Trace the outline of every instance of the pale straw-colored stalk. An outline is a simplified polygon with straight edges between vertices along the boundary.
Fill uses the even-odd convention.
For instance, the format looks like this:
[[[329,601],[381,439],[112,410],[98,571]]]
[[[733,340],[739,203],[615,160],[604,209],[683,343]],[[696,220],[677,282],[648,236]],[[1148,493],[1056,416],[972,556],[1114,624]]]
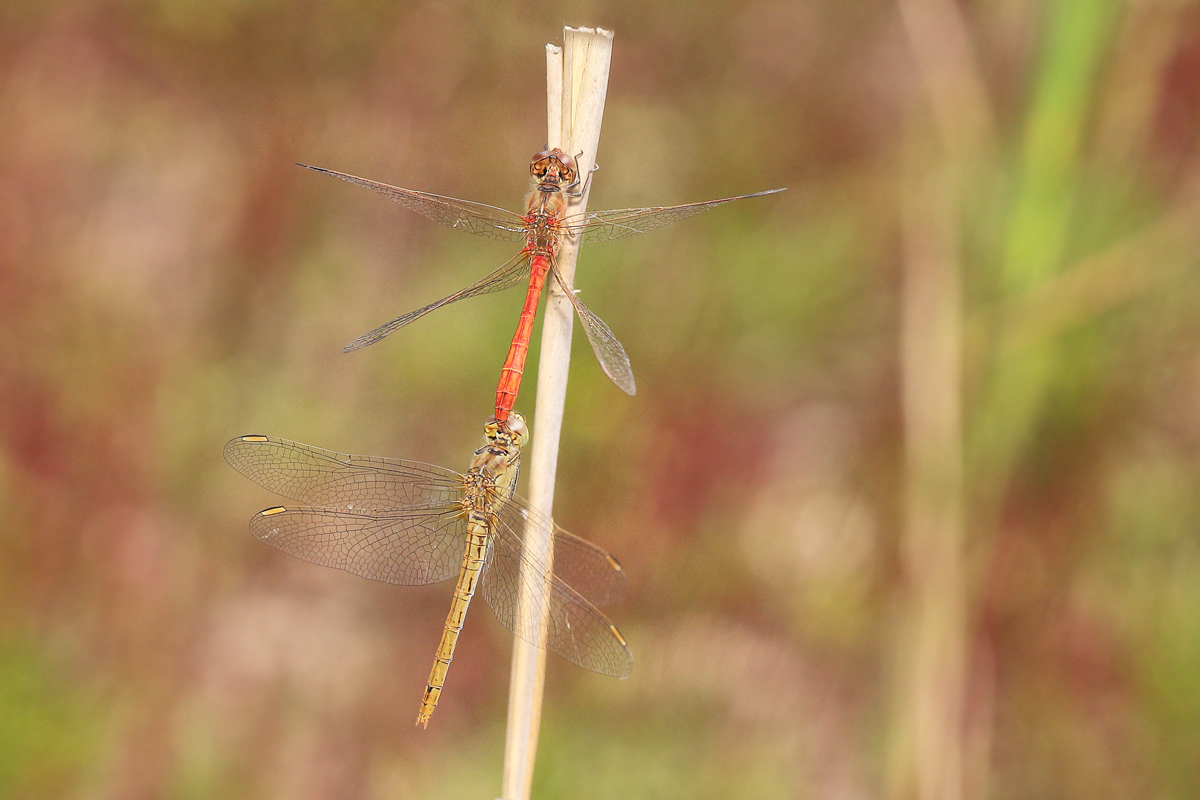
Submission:
[[[613,33],[600,29],[576,29],[564,28],[564,47],[547,46],[548,144],[577,157],[580,177],[585,181],[583,195],[572,203],[571,213],[584,211],[599,139],[611,57]],[[567,383],[574,313],[572,304],[555,281],[549,279],[539,361],[536,406],[528,464],[529,481],[527,487],[529,502],[549,519],[552,513],[556,470]],[[546,651],[514,638],[514,646],[502,788],[502,800],[525,800],[529,798],[540,723]],[[549,587],[523,569],[520,619],[545,627]],[[550,530],[529,525],[525,533],[525,545],[537,561],[551,563]],[[565,241],[555,262],[567,285],[572,285],[579,242]]]
[[[905,523],[901,546],[901,561],[906,581],[898,623],[897,698],[891,750],[890,796],[898,800],[963,800],[966,765],[965,709],[967,685],[967,625],[970,614],[966,581],[962,423],[960,236],[955,215],[952,169],[930,164],[924,152],[908,154],[903,208],[904,276],[901,324],[902,403],[905,451]]]
[[[899,0],[900,13],[924,92],[924,109],[909,122],[902,196],[903,285],[900,339],[905,460],[905,517],[900,557],[905,581],[897,622],[896,697],[889,749],[889,796],[895,800],[971,800],[982,773],[974,761],[972,743],[986,742],[986,731],[967,731],[970,598],[967,583],[963,415],[961,258],[963,197],[994,139],[992,113],[966,25],[956,5],[949,0]]]

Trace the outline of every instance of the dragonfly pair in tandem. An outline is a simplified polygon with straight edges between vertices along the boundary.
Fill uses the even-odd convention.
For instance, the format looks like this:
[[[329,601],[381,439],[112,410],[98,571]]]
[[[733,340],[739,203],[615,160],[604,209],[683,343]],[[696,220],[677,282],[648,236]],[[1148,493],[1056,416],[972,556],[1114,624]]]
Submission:
[[[535,154],[530,170],[533,181],[524,216],[482,204],[396,187],[317,167],[307,167],[372,190],[442,224],[486,237],[525,243],[515,257],[473,285],[391,321],[346,345],[346,353],[373,344],[429,312],[458,300],[510,288],[529,278],[526,299],[497,387],[495,415],[485,426],[486,439],[465,474],[418,462],[336,453],[286,440],[256,435],[239,437],[226,444],[225,457],[234,468],[262,486],[305,505],[267,508],[252,519],[250,529],[257,538],[299,558],[393,584],[424,585],[459,577],[416,722],[427,725],[439,699],[466,612],[477,586],[500,622],[517,637],[558,654],[582,668],[619,678],[629,675],[633,657],[622,635],[597,607],[621,599],[625,578],[616,557],[552,524],[515,493],[521,448],[529,433],[523,418],[514,411],[537,306],[546,278],[553,276],[573,305],[603,370],[621,388],[631,395],[636,390],[627,355],[607,325],[576,296],[557,269],[556,256],[568,236],[587,241],[613,240],[645,232],[732,201],[771,194],[782,189],[679,206],[571,213],[570,202],[581,194],[577,161],[557,148]],[[540,556],[522,544],[528,526],[550,533],[550,553]]]

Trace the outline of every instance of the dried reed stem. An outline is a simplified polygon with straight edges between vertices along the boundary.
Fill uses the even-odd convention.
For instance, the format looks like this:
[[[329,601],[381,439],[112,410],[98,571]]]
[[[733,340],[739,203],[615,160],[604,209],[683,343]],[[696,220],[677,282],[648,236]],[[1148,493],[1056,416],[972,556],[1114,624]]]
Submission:
[[[961,258],[961,210],[963,189],[994,146],[992,115],[967,28],[956,5],[948,0],[899,0],[901,15],[922,83],[931,124],[912,124],[903,187],[904,284],[901,327],[906,498],[902,553],[905,589],[897,639],[897,695],[889,757],[889,795],[896,800],[964,800],[981,769],[974,765],[966,722],[969,602],[966,577],[964,497]],[[924,146],[930,126],[937,134],[939,147]]]
[[[586,181],[595,162],[605,100],[613,37],[611,32],[600,29],[574,29],[564,28],[564,48],[547,45],[548,144],[577,156],[580,174]],[[542,511],[547,520],[552,514],[556,469],[567,384],[574,313],[572,305],[554,280],[548,282],[549,292],[544,314],[532,441],[530,450],[528,494],[532,506]],[[502,791],[502,800],[529,800],[540,722],[546,651],[514,638],[514,646]],[[529,526],[525,534],[525,547],[534,551],[535,559],[550,562],[550,531]],[[566,283],[572,285],[579,244],[570,240],[561,247],[555,262]],[[541,585],[521,593],[522,597],[541,596],[542,608],[523,603],[519,613],[526,619],[535,618],[545,624],[548,587]],[[581,212],[586,206],[590,180],[572,210]],[[522,585],[530,586],[531,576],[522,572]]]
[[[965,574],[964,486],[962,438],[961,301],[958,228],[950,168],[932,166],[924,159],[910,157],[904,212],[904,288],[901,339],[904,432],[906,456],[906,510],[901,559],[906,583],[898,637],[897,716],[891,750],[891,796],[899,800],[963,800],[966,763],[964,716],[966,692],[966,630],[969,613]]]

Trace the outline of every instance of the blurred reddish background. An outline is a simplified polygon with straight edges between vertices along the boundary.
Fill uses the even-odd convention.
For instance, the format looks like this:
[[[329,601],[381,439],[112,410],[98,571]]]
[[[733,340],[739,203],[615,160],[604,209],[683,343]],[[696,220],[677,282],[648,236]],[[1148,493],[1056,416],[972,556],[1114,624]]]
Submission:
[[[611,611],[636,653],[633,677],[618,683],[551,660],[535,798],[1193,797],[1200,789],[1200,287],[1196,272],[1200,9],[1188,2],[863,3],[751,2],[555,4],[119,0],[46,3],[17,0],[0,9],[0,796],[13,798],[494,797],[499,786],[511,641],[480,602],[471,614],[438,713],[427,731],[412,726],[451,587],[394,588],[294,560],[251,539],[246,520],[279,499],[241,479],[219,456],[228,437],[252,432],[463,469],[477,444],[521,299],[516,291],[452,306],[367,350],[343,356],[340,347],[369,328],[483,276],[513,249],[444,230],[369,193],[292,166],[300,160],[404,186],[518,208],[529,156],[544,145],[543,47],[568,23],[614,29],[616,44],[592,207],[673,204],[785,186],[787,194],[723,209],[647,236],[583,249],[576,283],[630,352],[640,392],[628,399],[606,380],[577,334],[555,509],[557,522],[621,556],[632,596]],[[536,367],[517,408],[532,415]]]

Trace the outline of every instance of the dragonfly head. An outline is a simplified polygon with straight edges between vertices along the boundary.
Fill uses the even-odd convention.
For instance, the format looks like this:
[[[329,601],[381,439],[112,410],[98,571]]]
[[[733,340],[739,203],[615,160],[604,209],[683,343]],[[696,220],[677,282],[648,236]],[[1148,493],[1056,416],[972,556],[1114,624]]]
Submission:
[[[563,188],[574,187],[578,182],[578,168],[575,158],[567,154],[557,147],[539,152],[532,158],[530,170],[533,177],[541,184],[550,184]]]
[[[491,416],[485,426],[485,435],[489,445],[497,446],[512,450],[517,454],[526,442],[529,434],[528,426],[521,414],[511,411],[506,420],[502,422]]]

